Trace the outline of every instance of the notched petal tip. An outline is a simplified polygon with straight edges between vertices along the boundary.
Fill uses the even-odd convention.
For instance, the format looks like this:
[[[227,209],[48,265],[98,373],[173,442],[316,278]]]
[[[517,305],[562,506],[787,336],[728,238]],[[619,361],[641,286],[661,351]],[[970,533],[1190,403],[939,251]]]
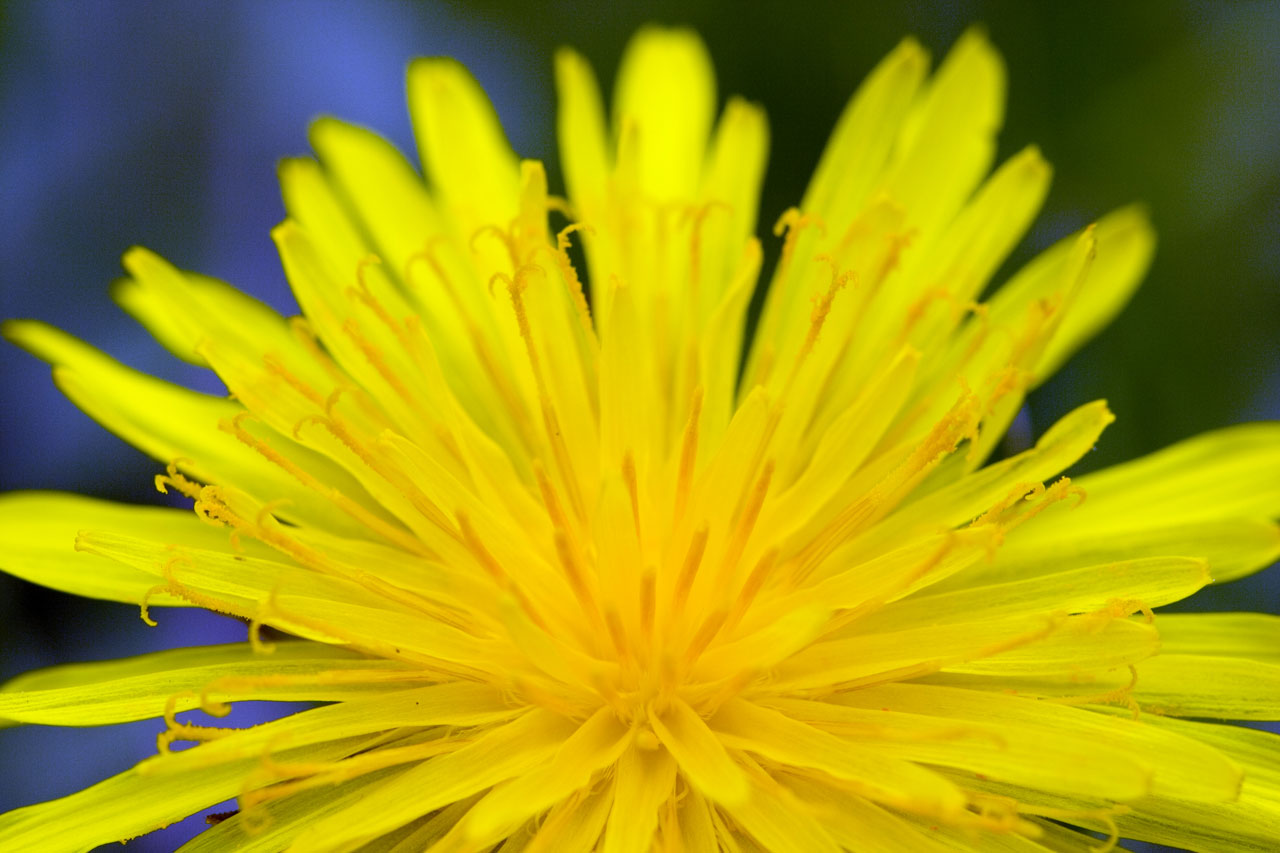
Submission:
[[[42,360],[54,365],[63,362],[69,348],[87,349],[86,344],[73,336],[41,320],[29,319],[8,319],[0,323],[0,333],[4,338]]]

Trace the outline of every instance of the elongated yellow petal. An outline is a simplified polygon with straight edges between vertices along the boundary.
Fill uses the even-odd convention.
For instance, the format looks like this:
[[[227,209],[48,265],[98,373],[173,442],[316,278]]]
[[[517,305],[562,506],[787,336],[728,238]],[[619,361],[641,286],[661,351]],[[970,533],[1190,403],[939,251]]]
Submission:
[[[963,806],[963,797],[959,791],[926,769],[897,758],[847,749],[836,737],[800,722],[780,712],[762,707],[745,700],[735,699],[720,709],[710,722],[718,736],[728,744],[792,766],[821,770],[853,784],[860,794],[893,805],[940,816],[952,814]]]
[[[682,772],[703,795],[716,802],[727,805],[741,803],[747,795],[749,786],[742,768],[731,759],[704,720],[683,701],[676,698],[666,713],[651,717],[650,721],[655,733],[675,759]]]
[[[472,76],[458,62],[443,58],[418,59],[411,64],[408,75],[408,100],[425,174],[446,202],[475,228],[485,224],[505,225],[517,213],[518,181],[517,163],[490,103]]]
[[[601,708],[560,746],[556,756],[544,767],[497,787],[470,812],[461,827],[466,836],[476,841],[484,842],[505,837],[524,820],[540,812],[588,784],[597,770],[616,761],[629,744],[629,730],[618,721],[612,709]]]
[[[1280,775],[1276,770],[1280,756],[1280,735],[1233,726],[1217,726],[1171,719],[1154,718],[1152,725],[1207,744],[1221,751],[1244,768],[1244,782],[1237,801],[1210,805],[1172,798],[1154,798],[1139,804],[1131,813],[1116,818],[1118,826],[1126,835],[1195,850],[1219,850],[1237,853],[1267,849],[1280,834]]]
[[[566,184],[572,198],[585,208],[582,212],[590,217],[597,211],[606,190],[605,184],[611,163],[606,136],[605,114],[596,78],[586,60],[576,51],[565,48],[556,53],[555,67],[559,106],[557,121],[557,134]]]
[[[471,726],[488,724],[518,716],[521,710],[507,705],[497,691],[483,685],[458,682],[403,690],[317,708],[250,729],[242,730],[187,750],[151,757],[137,766],[140,774],[172,777],[198,768],[203,774],[209,768],[260,754],[278,745],[291,748],[377,732],[400,726],[427,726],[438,725]]]
[[[1189,558],[1165,557],[1116,562],[1017,581],[969,588],[948,593],[916,596],[888,607],[860,622],[857,628],[863,632],[895,625],[936,624],[980,618],[1001,618],[1018,613],[1037,612],[1081,613],[1105,610],[1114,602],[1139,602],[1148,608],[1162,606],[1192,595],[1211,581],[1206,562]]]
[[[526,853],[561,851],[568,853],[590,853],[595,849],[608,817],[612,801],[612,791],[610,785],[600,785],[597,790],[583,797],[572,797],[563,802],[547,816],[526,849]]]
[[[247,820],[244,811],[230,816],[198,835],[179,849],[179,853],[216,853],[230,849],[245,853],[277,853],[284,848],[313,821],[358,803],[369,788],[405,772],[405,767],[394,767],[370,773],[349,781],[304,792],[256,806]]]
[[[407,772],[369,791],[365,800],[315,823],[295,840],[289,850],[307,850],[319,845],[338,848],[366,841],[431,811],[532,769],[551,756],[572,729],[568,722],[545,711],[533,711],[515,720],[482,733],[455,751],[419,764]]]
[[[0,687],[0,717],[16,722],[78,726],[101,725],[160,716],[166,711],[168,699],[177,696],[173,709],[180,712],[212,703],[244,698],[287,701],[330,701],[357,696],[390,683],[387,677],[405,673],[405,666],[388,661],[365,658],[337,647],[302,642],[277,644],[269,654],[242,644],[169,650],[118,661],[66,665],[24,674]],[[370,675],[363,683],[353,676]]]
[[[1087,712],[1051,708],[1042,720],[1034,720],[1034,699],[1022,709],[1024,718],[1001,720],[966,719],[961,725],[944,710],[938,714],[920,712],[918,706],[908,704],[910,713],[903,713],[897,704],[887,701],[877,708],[858,696],[835,699],[860,706],[782,698],[765,699],[769,706],[845,740],[844,749],[865,752],[880,760],[906,760],[938,766],[960,768],[992,778],[1034,786],[1051,773],[1056,790],[1082,795],[1097,795],[1121,801],[1132,801],[1151,791],[1153,770],[1136,755],[1122,756],[1097,750],[1090,736],[1073,732],[1073,712],[1083,727],[1093,722]],[[874,687],[868,696],[883,697]]]
[[[124,254],[123,263],[131,278],[122,280],[113,288],[112,296],[176,356],[198,364],[205,363],[197,349],[204,339],[213,336],[254,350],[295,352],[298,344],[290,335],[285,320],[271,308],[224,282],[204,276],[180,271],[149,250],[136,246]]]
[[[1010,676],[1064,673],[1077,669],[1081,660],[1086,660],[1096,667],[1122,667],[1151,657],[1159,651],[1159,634],[1152,626],[1135,621],[1111,618],[1112,614],[1087,614],[1068,618],[1055,626],[1044,639],[1018,645],[1006,651],[944,666],[950,672],[998,673]]]
[[[655,201],[692,196],[698,185],[716,100],[714,73],[703,42],[689,30],[646,28],[637,33],[629,44],[619,69],[614,100],[616,132],[621,136],[635,134],[635,175],[639,191]]]
[[[1003,119],[1005,76],[1003,63],[981,31],[971,28],[953,45],[921,99],[908,116],[886,182],[886,191],[905,205],[912,224],[926,234],[952,216],[989,167],[994,153],[994,135]],[[948,146],[938,146],[938,139],[948,139]]]
[[[1242,720],[1280,720],[1280,663],[1266,663],[1238,658],[1164,653],[1139,667],[1139,685],[1134,692],[1134,699],[1153,712],[1185,717]]]
[[[926,525],[955,524],[977,517],[1003,499],[1023,496],[1010,494],[1021,489],[1025,495],[1042,482],[1061,472],[1091,449],[1102,432],[1115,419],[1103,400],[1079,408],[1064,417],[1045,433],[1031,450],[985,468],[923,498],[896,514],[872,534],[870,541],[900,539],[909,531],[917,531]]]
[[[928,830],[870,801],[802,776],[786,778],[787,786],[796,793],[804,807],[813,810],[832,839],[850,850],[865,846],[889,853],[942,853],[956,849],[932,837]]]
[[[802,208],[834,224],[846,222],[871,189],[891,151],[902,121],[906,118],[908,108],[928,69],[928,55],[915,38],[906,38],[874,68],[844,109],[831,135],[804,198]]]
[[[1191,522],[1179,525],[1104,532],[1087,530],[1074,531],[1073,508],[1068,504],[1046,508],[1044,523],[1034,522],[1013,532],[991,562],[945,585],[971,585],[1017,578],[1031,578],[1109,561],[1130,558],[1156,558],[1164,555],[1179,554],[1203,559],[1213,580],[1218,583],[1231,581],[1271,564],[1280,554],[1280,526],[1270,521],[1240,518]]]
[[[745,803],[725,805],[725,809],[737,823],[767,850],[773,853],[806,853],[810,851],[832,853],[839,853],[842,849],[825,830],[821,823],[803,809],[785,790],[763,790],[757,786],[752,789],[750,798]]]
[[[142,775],[136,767],[67,797],[16,810],[0,815],[0,845],[15,850],[48,850],[50,827],[57,826],[59,849],[87,853],[100,845],[125,840],[153,830],[239,794],[244,788],[249,775],[259,765],[256,757],[208,769],[176,786],[171,778]],[[284,761],[315,762],[330,761],[350,754],[368,743],[365,737],[335,738],[321,745],[281,750],[276,757]]]
[[[151,535],[161,542],[187,542],[209,548],[231,548],[226,531],[204,524],[190,511],[166,508],[129,506],[74,495],[49,492],[17,492],[0,495],[0,565],[10,574],[59,590],[83,596],[138,604],[155,584],[153,576],[108,558],[77,551],[77,536],[83,529]],[[173,606],[186,606],[190,603],[163,592],[155,596],[152,603]],[[264,553],[256,543],[249,543],[253,552]]]
[[[287,499],[290,503],[281,513],[352,534],[358,527],[330,502],[321,500],[293,477],[220,428],[244,410],[235,402],[191,391],[132,370],[61,331],[36,322],[9,322],[4,325],[5,336],[54,365],[55,383],[75,404],[100,423],[162,462],[179,461],[178,468],[203,482],[242,482],[250,485],[266,500]],[[297,448],[308,466],[330,482],[341,483],[345,478],[341,472]]]
[[[1091,529],[1118,529],[1157,521],[1162,525],[1232,517],[1277,518],[1280,510],[1280,424],[1258,423],[1227,428],[1192,438],[1140,459],[1083,477],[1078,482],[1090,497],[1070,526],[1082,532]]]
[[[613,790],[613,800],[601,848],[602,853],[643,853],[651,849],[653,836],[658,824],[658,809],[671,794],[676,778],[676,763],[668,752],[660,750],[645,750],[633,744],[622,756],[616,768]]]
[[[1152,792],[1223,802],[1235,799],[1243,777],[1239,765],[1215,748],[1149,725],[1136,724],[1130,720],[1017,697],[933,685],[893,684],[838,694],[837,701],[854,707],[892,710],[927,715],[938,720],[994,724],[1018,737],[1019,732],[1045,739],[1056,729],[1093,741],[1099,750],[1111,750],[1151,769]]]
[[[1115,316],[1129,300],[1149,267],[1154,253],[1156,238],[1147,214],[1141,206],[1130,206],[1112,212],[1098,221],[1095,232],[1098,243],[1097,258],[1082,288],[1076,295],[1058,330],[1050,340],[1034,370],[1035,384],[1042,382],[1054,373],[1069,356]],[[1043,284],[1045,273],[1063,260],[1070,251],[1066,240],[1043,254],[1001,289],[991,303],[992,317],[1004,310],[1022,312],[1020,306],[1044,295]]]
[[[1161,614],[1159,628],[1162,640],[1162,652],[1169,654],[1189,654],[1239,658],[1280,664],[1280,615],[1265,613],[1183,613],[1185,614]]]

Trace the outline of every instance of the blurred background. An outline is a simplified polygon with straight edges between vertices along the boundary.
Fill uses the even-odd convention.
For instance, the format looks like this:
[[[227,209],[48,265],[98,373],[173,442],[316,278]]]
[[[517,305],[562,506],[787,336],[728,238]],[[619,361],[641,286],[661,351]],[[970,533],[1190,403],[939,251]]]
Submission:
[[[214,393],[223,390],[210,377],[171,358],[110,302],[107,289],[124,248],[142,243],[185,267],[229,280],[288,314],[295,311],[267,231],[283,217],[273,171],[278,157],[305,152],[308,120],[327,113],[368,125],[412,151],[403,93],[403,68],[414,55],[449,54],[466,63],[492,96],[517,153],[546,161],[556,188],[551,52],[560,44],[574,44],[593,62],[607,92],[620,51],[634,28],[648,21],[691,24],[703,34],[717,64],[721,96],[738,92],[767,106],[773,146],[761,212],[766,225],[798,199],[838,112],[865,72],[905,34],[915,33],[937,58],[970,23],[983,22],[1009,65],[1010,89],[1002,157],[1036,141],[1057,169],[1054,187],[1038,224],[1012,265],[1112,208],[1135,199],[1149,203],[1161,240],[1154,268],[1128,311],[1033,398],[1028,413],[1033,435],[1080,402],[1105,396],[1119,417],[1081,469],[1123,460],[1210,428],[1280,414],[1280,3],[1215,2],[811,2],[789,6],[708,0],[645,3],[387,2],[30,2],[0,2],[0,317],[37,317],[66,329],[140,369]],[[99,428],[56,393],[43,363],[0,343],[0,490],[54,488],[134,502],[158,502],[151,481],[159,466]],[[0,576],[0,679],[57,662],[116,657],[172,645],[242,641],[243,625],[192,611],[159,613],[159,628],[145,628],[135,607],[77,600]],[[147,722],[98,731],[0,729],[0,811],[73,792],[152,754],[159,724]],[[1196,607],[1278,611],[1278,572],[1197,596]],[[128,845],[129,850],[171,850],[202,826],[198,818]]]

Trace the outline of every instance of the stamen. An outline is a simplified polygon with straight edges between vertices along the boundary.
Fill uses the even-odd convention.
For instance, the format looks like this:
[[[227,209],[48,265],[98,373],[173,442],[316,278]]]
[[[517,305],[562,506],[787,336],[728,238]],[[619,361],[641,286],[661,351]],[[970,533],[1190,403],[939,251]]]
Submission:
[[[517,322],[519,333],[525,344],[527,355],[539,393],[539,402],[542,410],[545,432],[558,470],[575,514],[579,519],[585,521],[587,516],[578,481],[545,377],[542,370],[523,297],[529,275],[536,273],[545,276],[545,271],[534,265],[525,265],[516,270],[514,280],[498,272],[492,280],[503,280],[506,284]]]
[[[694,387],[689,416],[684,429],[674,504],[673,527],[678,525],[688,506],[697,454],[699,433],[699,426],[703,400],[703,390],[701,385]]]
[[[465,511],[458,509],[456,515],[464,544],[502,591],[511,593],[515,598],[519,607],[534,624],[545,632],[550,633],[550,628],[541,614],[518,586],[512,580],[482,541]]]
[[[774,461],[770,459],[765,462],[762,471],[748,497],[747,501],[740,514],[734,530],[726,546],[720,569],[720,578],[727,586],[750,537],[753,531],[769,488],[774,469]]]
[[[821,235],[825,236],[827,226],[818,216],[807,214],[802,214],[797,207],[791,207],[784,211],[775,224],[773,231],[775,237],[785,236],[777,271],[775,278],[780,280],[788,271],[800,233],[807,227],[816,227]]]
[[[477,253],[476,245],[479,239],[484,236],[493,236],[505,247],[513,269],[520,267],[519,253],[514,239],[510,232],[501,228],[494,224],[489,224],[481,227],[471,234],[468,244],[473,253]]]
[[[154,479],[155,487],[161,494],[168,494],[168,487],[173,487],[181,494],[193,500],[197,498],[202,487],[200,484],[188,479],[178,470],[180,466],[190,467],[194,464],[190,459],[181,458],[170,461],[166,467],[167,475],[156,475]]]
[[[305,398],[317,406],[324,406],[324,396],[317,390],[296,376],[284,363],[279,356],[272,353],[268,353],[263,355],[263,363],[268,372],[279,377]]]
[[[335,785],[384,768],[425,760],[457,749],[471,742],[472,738],[442,736],[422,743],[397,747],[386,747],[359,753],[351,757],[332,762],[277,763],[264,752],[262,759],[262,774],[270,778],[292,780],[242,793],[239,798],[242,810],[247,811],[256,806],[318,787]]]
[[[564,570],[566,579],[583,612],[598,630],[597,635],[605,633],[608,629],[603,622],[598,603],[589,586],[585,567],[575,549],[571,547],[568,536],[561,530],[555,530],[555,544],[557,555]]]
[[[181,741],[188,741],[200,743],[220,739],[239,730],[231,728],[208,727],[185,723],[180,723],[176,720],[177,704],[182,699],[199,699],[198,695],[192,690],[183,690],[168,696],[164,705],[163,715],[167,728],[157,736],[157,750],[162,755],[171,754],[171,744]]]
[[[412,553],[430,556],[431,552],[416,538],[380,518],[335,488],[322,482],[264,441],[254,436],[244,427],[243,422],[253,416],[248,412],[241,412],[228,421],[222,421],[219,426],[271,462],[282,468],[305,486],[318,493],[335,506],[382,538]],[[349,433],[341,429],[332,418],[309,414],[295,426],[295,433],[306,423],[316,423],[326,428],[374,471],[378,470],[372,458],[358,447]],[[440,519],[433,519],[439,525]]]
[[[766,579],[776,564],[780,551],[776,546],[765,551],[748,576],[734,603],[726,622],[725,629],[730,630],[735,627],[746,613],[763,587]]]
[[[248,631],[248,641],[253,652],[261,654],[273,654],[276,648],[275,644],[264,642],[261,637],[261,630],[264,623],[274,615],[273,606],[278,594],[279,589],[277,584],[268,595],[267,599],[260,603],[258,608],[250,619]]]
[[[673,603],[676,614],[683,613],[683,605],[687,600],[706,548],[709,532],[708,526],[704,523],[693,534],[673,591]]]
[[[634,456],[629,448],[624,455],[621,468],[623,478],[627,488],[630,500],[637,542],[642,542],[640,505],[639,500],[637,475]]]
[[[1130,680],[1127,685],[1104,693],[1074,696],[1054,697],[1043,697],[1042,701],[1068,705],[1110,704],[1123,703],[1129,708],[1134,720],[1140,719],[1141,713],[1140,705],[1134,698],[1132,694],[1136,687],[1139,677],[1138,668],[1133,664],[1129,664]]]
[[[730,612],[724,607],[718,607],[710,613],[702,623],[686,650],[682,661],[685,667],[692,666],[706,649],[725,623]]]
[[[825,293],[814,297],[810,318],[809,328],[794,361],[791,372],[784,386],[788,390],[795,381],[803,364],[812,351],[817,342],[822,329],[829,314],[836,294],[855,278],[855,272],[851,270],[840,272],[836,263],[829,255],[821,255],[815,260],[830,262],[832,269],[831,280]]]
[[[656,569],[652,566],[647,566],[641,578],[640,601],[640,618],[641,638],[645,647],[651,647],[654,628],[656,601]]]
[[[321,345],[304,317],[292,317],[289,322],[294,335],[311,357],[330,377],[337,389],[346,389],[353,393],[355,400],[367,417],[376,423],[382,423],[384,418],[371,399],[357,386],[352,383],[351,379],[346,373],[328,354]]]
[[[800,562],[798,571],[802,578],[807,577],[841,544],[891,510],[900,498],[913,488],[950,453],[973,428],[977,417],[977,405],[972,395],[965,393],[957,402],[933,427],[930,432],[892,473],[866,493],[853,500],[796,555]]]
[[[151,598],[155,595],[159,593],[168,591],[168,584],[161,584],[150,587],[146,590],[140,603],[140,617],[143,622],[150,627],[157,627],[158,623],[151,618],[149,612],[149,603]]]
[[[598,350],[598,343],[589,306],[586,299],[584,287],[568,254],[568,250],[570,246],[569,235],[579,231],[589,234],[594,234],[594,229],[584,223],[572,223],[559,231],[557,235],[557,258],[562,277],[568,286],[583,327],[594,348]]]

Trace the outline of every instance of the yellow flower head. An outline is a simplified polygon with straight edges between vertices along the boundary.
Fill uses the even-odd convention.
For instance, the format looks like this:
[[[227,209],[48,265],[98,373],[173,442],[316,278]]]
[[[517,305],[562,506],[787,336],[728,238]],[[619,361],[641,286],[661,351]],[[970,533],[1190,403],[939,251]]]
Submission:
[[[649,29],[635,36],[620,69],[610,122],[585,60],[566,50],[555,61],[566,198],[550,195],[541,163],[517,160],[478,84],[454,61],[427,58],[411,65],[407,89],[426,180],[378,135],[328,118],[311,130],[317,158],[288,160],[279,169],[288,217],[273,233],[302,314],[288,320],[227,286],[131,249],[118,301],[178,356],[217,371],[231,395],[202,395],[137,373],[62,333],[33,321],[8,324],[7,336],[53,364],[58,387],[101,423],[169,465],[156,484],[190,497],[195,511],[115,506],[72,496],[15,493],[0,500],[0,559],[9,572],[62,590],[141,605],[209,608],[249,621],[249,641],[27,674],[0,691],[0,720],[84,726],[164,716],[159,754],[90,790],[0,816],[2,850],[79,850],[139,834],[238,795],[240,808],[183,850],[328,851],[1090,851],[1130,836],[1207,850],[1263,850],[1280,846],[1280,736],[1185,718],[1280,718],[1280,618],[1255,614],[1153,616],[1152,609],[1260,568],[1280,555],[1280,427],[1238,426],[1074,482],[1060,474],[1091,449],[1113,416],[1100,401],[1072,411],[1023,453],[989,461],[1028,392],[1122,306],[1148,266],[1155,238],[1142,211],[1126,207],[1046,251],[992,293],[987,286],[1042,204],[1051,170],[1033,147],[991,170],[1003,105],[1003,64],[980,33],[965,34],[932,76],[922,47],[907,39],[873,70],[843,113],[802,202],[776,220],[781,252],[755,333],[744,331],[763,256],[754,231],[768,136],[761,108],[732,98],[720,114],[707,52],[691,32]],[[309,700],[324,704],[251,729],[217,725],[231,701]]]

